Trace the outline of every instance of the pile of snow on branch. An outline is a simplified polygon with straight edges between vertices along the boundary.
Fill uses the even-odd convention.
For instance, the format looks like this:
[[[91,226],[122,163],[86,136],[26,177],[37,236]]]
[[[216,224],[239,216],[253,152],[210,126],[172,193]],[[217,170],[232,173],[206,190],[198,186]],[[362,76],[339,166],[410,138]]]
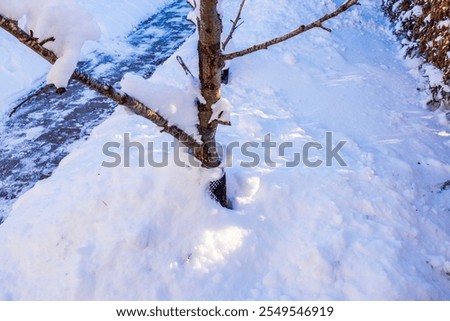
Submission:
[[[89,40],[99,40],[101,33],[99,26],[93,19],[90,13],[83,8],[74,0],[0,0],[0,13],[11,19],[18,20],[23,23],[25,30],[41,41],[53,37],[54,41],[47,41],[44,46],[55,53],[59,58],[49,71],[47,78],[47,82],[54,85],[58,88],[64,88],[66,87],[79,59],[82,47],[85,42]]]

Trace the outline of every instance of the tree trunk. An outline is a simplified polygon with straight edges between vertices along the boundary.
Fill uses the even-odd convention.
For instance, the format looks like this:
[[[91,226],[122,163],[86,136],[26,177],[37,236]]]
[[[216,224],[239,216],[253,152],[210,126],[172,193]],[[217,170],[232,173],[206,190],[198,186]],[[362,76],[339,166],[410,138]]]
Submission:
[[[198,114],[199,122],[198,129],[202,139],[201,161],[204,167],[213,168],[220,166],[221,160],[217,152],[215,139],[217,126],[217,122],[211,122],[213,111],[212,106],[219,101],[221,97],[221,73],[224,66],[224,62],[222,58],[221,49],[222,20],[217,10],[217,0],[202,0],[200,6],[200,17],[198,25],[199,40],[198,44],[200,88],[204,101],[198,102]],[[225,172],[222,178],[210,183],[210,193],[222,206],[229,207],[226,192],[226,179]]]

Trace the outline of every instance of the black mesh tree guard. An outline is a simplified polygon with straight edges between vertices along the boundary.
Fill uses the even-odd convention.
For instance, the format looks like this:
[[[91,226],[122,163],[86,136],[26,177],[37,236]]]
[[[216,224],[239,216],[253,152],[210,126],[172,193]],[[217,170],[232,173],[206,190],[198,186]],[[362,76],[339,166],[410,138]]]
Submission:
[[[209,191],[211,198],[212,198],[218,202],[222,207],[226,208],[231,209],[231,204],[227,196],[227,191],[226,174],[224,170],[223,173],[222,177],[217,180],[209,182]]]

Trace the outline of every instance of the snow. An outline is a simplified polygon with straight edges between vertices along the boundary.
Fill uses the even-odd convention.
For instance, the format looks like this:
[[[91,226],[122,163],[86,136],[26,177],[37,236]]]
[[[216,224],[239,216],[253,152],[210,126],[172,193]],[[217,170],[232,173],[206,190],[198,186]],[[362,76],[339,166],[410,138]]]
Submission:
[[[199,18],[200,20],[200,7],[201,6],[197,5],[196,0],[187,0],[187,1],[192,8],[192,11],[188,13],[187,19],[196,25]]]
[[[226,98],[222,97],[221,99],[212,106],[213,110],[213,113],[210,121],[219,120],[219,121],[228,122],[230,121],[230,114],[232,109],[232,105],[231,104]]]
[[[3,0],[0,3],[0,11],[8,17],[15,20],[19,20],[25,16],[26,20],[25,28],[29,33],[33,32],[33,36],[41,40],[49,39],[51,36],[56,40],[47,42],[44,46],[54,52],[59,58],[51,68],[47,76],[47,84],[53,84],[58,88],[65,88],[73,72],[80,57],[81,48],[86,41],[91,40],[97,40],[100,36],[100,29],[89,13],[74,0],[29,0],[15,1]]]
[[[1,86],[0,95],[0,100],[6,104],[0,104],[0,114],[7,112],[9,105],[25,94],[26,91],[34,88],[43,80],[50,70],[50,64],[23,46],[17,45],[17,40],[0,28],[0,45],[2,49],[0,53],[0,82]],[[101,39],[97,42],[85,42],[80,57],[84,57],[94,50],[104,51],[106,47],[111,50],[115,48],[115,39],[124,36],[143,19],[147,17],[170,0],[135,0],[131,3],[115,0],[99,0],[93,1],[79,0],[78,4],[87,10],[101,30]],[[45,2],[50,4],[56,1],[30,1],[0,0],[0,11],[16,18],[21,17],[25,11],[25,5],[33,5],[33,8]],[[63,23],[63,30],[69,30],[67,25]],[[70,14],[69,21],[75,17]],[[75,23],[78,29],[79,23]],[[21,23],[27,20],[22,19]],[[47,13],[52,14],[52,10]],[[80,32],[84,29],[80,28]],[[63,31],[55,31],[61,33]]]
[[[437,86],[443,83],[443,76],[444,78],[443,72],[434,66],[430,64],[425,64],[422,68],[424,72],[424,74],[428,77],[430,86],[433,87]]]
[[[450,19],[446,19],[448,20],[443,20],[438,23],[438,28],[443,28],[450,27]]]
[[[148,80],[136,75],[126,74],[120,83],[122,90],[131,96],[137,99],[161,114],[164,118],[169,120],[169,125],[176,125],[186,132],[198,137],[198,131],[196,127],[197,121],[197,112],[195,102],[200,95],[198,86],[192,78],[186,78],[186,82],[179,87],[170,84],[170,81],[166,81],[165,76],[159,73]]]
[[[227,157],[231,163],[226,170],[234,211],[222,209],[206,195],[207,184],[220,173],[193,166],[176,166],[176,154],[187,165],[190,157],[185,152],[163,146],[173,140],[144,119],[120,107],[63,161],[50,178],[40,182],[17,201],[7,219],[0,227],[0,300],[64,300],[450,300],[450,190],[440,190],[439,185],[450,179],[449,122],[423,107],[423,94],[416,89],[420,81],[400,57],[398,46],[388,30],[377,1],[365,0],[361,7],[325,25],[334,31],[315,30],[272,48],[232,61],[230,84],[222,88],[223,97],[230,102],[232,127],[220,127],[217,139],[223,145],[254,143],[261,145],[267,133],[276,144],[291,142],[294,147],[282,155],[273,149],[270,155],[276,166],[263,163],[265,152],[260,146],[249,149],[262,160],[254,167],[241,167],[240,163],[249,161],[249,156],[236,147]],[[185,107],[176,123],[191,124],[192,81],[178,64],[175,55],[180,55],[192,72],[197,74],[194,36],[147,81],[129,74],[121,82],[123,89],[155,106],[163,113],[174,116]],[[279,2],[255,0],[248,3],[243,18],[245,22],[234,35],[234,44],[237,49],[277,36],[336,7],[335,1],[302,1],[288,0]],[[303,161],[293,167],[281,166],[308,143],[322,144],[323,150],[311,149],[310,160],[325,159],[329,134],[333,148],[341,141],[346,142],[340,153],[346,165],[307,167]],[[122,160],[130,152],[130,166],[104,167],[104,147],[109,141],[121,144],[116,150]],[[240,0],[222,1],[225,22],[233,19]],[[139,166],[142,156],[168,159],[167,167]],[[145,151],[124,144],[126,133],[136,145],[147,146]],[[91,2],[92,11],[102,11]]]
[[[103,40],[110,43],[113,38],[122,36],[128,33],[142,20],[147,18],[164,5],[170,3],[172,0],[133,0],[132,2],[128,1],[112,0],[98,0],[94,1],[88,0],[78,0],[79,3],[90,12],[101,29]],[[101,45],[107,45],[104,41]]]
[[[43,63],[41,58],[31,53],[29,49],[17,46],[17,40],[8,35],[1,28],[0,33],[0,46],[3,50],[0,50],[0,83],[1,87],[0,94],[0,101],[3,101],[0,105],[0,115],[2,115],[6,112],[8,105],[18,98],[17,96],[22,95],[24,90],[31,89],[36,86],[36,80],[37,76],[42,75],[48,71],[47,64]]]
[[[412,10],[412,14],[413,16],[417,16],[417,17],[422,15],[423,14],[423,10],[422,6],[418,5],[415,5]]]

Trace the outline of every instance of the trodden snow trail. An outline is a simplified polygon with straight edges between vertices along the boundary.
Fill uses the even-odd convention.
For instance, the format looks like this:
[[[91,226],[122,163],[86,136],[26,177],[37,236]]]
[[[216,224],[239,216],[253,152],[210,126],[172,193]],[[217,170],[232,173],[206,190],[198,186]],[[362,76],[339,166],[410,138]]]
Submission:
[[[51,90],[32,98],[18,109],[10,118],[3,121],[0,125],[1,130],[0,143],[2,147],[0,151],[0,223],[5,219],[15,199],[28,190],[39,180],[49,177],[62,159],[68,154],[73,143],[88,136],[93,128],[107,118],[113,111],[116,104],[88,89],[80,83],[72,81],[66,93],[60,96]],[[186,17],[190,8],[184,0],[175,0],[157,13],[141,23],[128,35],[123,43],[117,44],[119,51],[88,54],[87,60],[79,63],[79,68],[103,81],[113,84],[117,83],[126,72],[133,72],[146,78],[150,77],[158,65],[165,61],[184,41],[195,30]],[[32,92],[23,96],[29,97]]]

